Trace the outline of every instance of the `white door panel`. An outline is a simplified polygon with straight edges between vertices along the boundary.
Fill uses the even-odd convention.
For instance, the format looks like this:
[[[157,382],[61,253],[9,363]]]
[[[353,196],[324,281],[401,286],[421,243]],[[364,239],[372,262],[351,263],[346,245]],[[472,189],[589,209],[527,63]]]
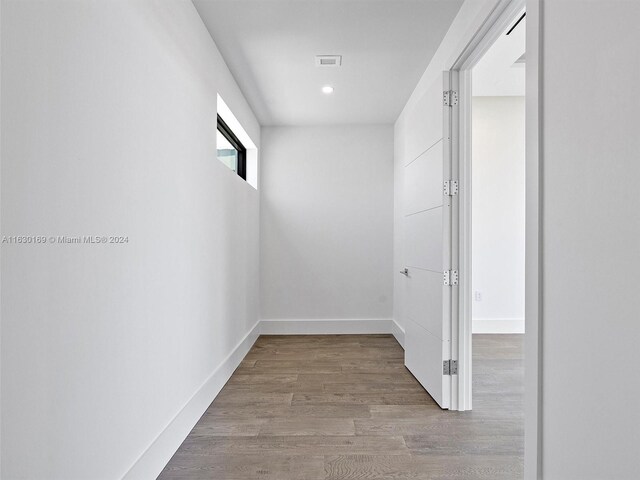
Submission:
[[[405,216],[405,265],[408,267],[417,267],[438,272],[443,272],[443,207],[437,207],[430,210],[411,215]]]
[[[405,215],[412,214],[430,209],[443,204],[442,184],[441,180],[443,177],[443,144],[442,140],[435,145],[416,159],[405,168],[405,186],[404,211]]]
[[[435,81],[429,89],[420,99],[414,108],[408,112],[407,119],[407,125],[409,126],[406,145],[406,153],[407,163],[413,160],[432,146],[437,142],[444,137],[443,118],[443,91],[442,80]]]
[[[437,337],[443,340],[449,340],[449,331],[444,329],[442,320],[443,304],[443,277],[441,273],[418,269],[416,268],[410,268],[408,278],[411,280],[406,282],[406,290],[405,298],[407,298],[405,316]]]
[[[451,376],[443,374],[443,362],[452,358],[451,329],[452,305],[452,287],[443,285],[443,271],[451,269],[452,207],[451,197],[444,197],[443,182],[451,179],[449,120],[450,107],[443,104],[443,91],[449,90],[449,76],[447,72],[444,83],[438,80],[426,91],[416,108],[407,114],[408,130],[404,171],[404,193],[402,210],[404,214],[404,261],[406,267],[401,309],[405,315],[405,362],[406,366],[442,408],[451,408]]]
[[[450,377],[443,376],[442,371],[443,367],[442,363],[443,341],[409,319],[405,328],[405,363],[407,367],[437,403],[443,407],[448,407],[450,391],[448,387]]]

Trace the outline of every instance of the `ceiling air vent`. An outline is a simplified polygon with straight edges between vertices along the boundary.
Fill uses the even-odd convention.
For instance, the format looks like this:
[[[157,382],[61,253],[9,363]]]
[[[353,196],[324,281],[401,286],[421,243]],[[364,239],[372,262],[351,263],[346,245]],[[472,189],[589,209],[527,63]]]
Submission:
[[[317,55],[315,58],[315,62],[317,67],[337,67],[341,66],[342,60],[342,55]]]

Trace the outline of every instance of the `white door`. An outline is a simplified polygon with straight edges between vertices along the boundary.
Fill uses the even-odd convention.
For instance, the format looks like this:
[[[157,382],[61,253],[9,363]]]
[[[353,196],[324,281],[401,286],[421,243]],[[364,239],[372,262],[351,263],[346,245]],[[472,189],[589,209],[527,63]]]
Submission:
[[[444,362],[451,360],[452,286],[445,286],[444,273],[451,269],[451,249],[452,197],[444,193],[444,182],[452,178],[450,139],[450,107],[444,105],[443,92],[450,90],[449,72],[445,72],[444,83],[441,78],[427,90],[416,113],[421,118],[414,118],[412,124],[416,130],[412,132],[415,146],[407,151],[408,156],[404,168],[404,242],[405,268],[404,274],[405,358],[406,366],[442,408],[451,408],[451,376],[444,373]]]

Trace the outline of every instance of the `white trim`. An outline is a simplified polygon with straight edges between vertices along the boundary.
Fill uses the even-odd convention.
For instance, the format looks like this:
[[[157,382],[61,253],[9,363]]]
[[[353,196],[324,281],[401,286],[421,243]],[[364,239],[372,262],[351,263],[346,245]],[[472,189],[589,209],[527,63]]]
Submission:
[[[311,335],[334,334],[392,334],[392,324],[393,320],[389,319],[263,319],[261,322],[261,333],[267,335],[303,335],[307,334]]]
[[[182,408],[143,453],[123,477],[123,480],[147,480],[158,476],[203,414],[218,394],[256,341],[260,333],[260,322],[256,322],[252,329],[240,342]]]
[[[542,260],[543,256],[542,227],[542,194],[543,186],[540,181],[544,160],[541,147],[542,135],[542,71],[543,67],[541,21],[542,9],[541,0],[527,0],[526,63],[526,217],[525,258],[525,322],[526,326],[525,345],[525,386],[524,409],[525,425],[524,476],[525,480],[536,480],[542,477],[542,434],[542,376],[542,334],[543,328],[542,305],[543,279]]]
[[[472,318],[472,301],[470,292],[472,291],[472,264],[470,254],[472,246],[472,232],[471,201],[472,197],[471,164],[463,160],[471,157],[471,98],[470,94],[471,80],[471,69],[466,69],[459,71],[459,145],[458,154],[459,204],[458,218],[460,223],[459,232],[459,269],[460,275],[458,300],[459,304],[459,335],[458,339],[459,351],[458,364],[459,368],[458,385],[459,392],[458,405],[461,410],[472,409],[472,335],[473,331]]]
[[[458,288],[453,285],[449,288],[443,288],[443,310],[442,314],[443,328],[449,330],[449,341],[443,342],[442,354],[438,363],[452,359],[458,359],[458,343],[454,340],[458,338],[457,305]],[[457,115],[458,109],[456,103],[452,102],[450,107],[442,107],[443,117],[443,180],[457,180],[455,135],[457,131]],[[457,270],[457,263],[458,249],[453,247],[457,237],[457,196],[447,196],[443,206],[443,264],[445,270]],[[458,382],[449,375],[441,375],[442,393],[441,402],[438,402],[443,409],[458,410]],[[443,72],[443,91],[457,91],[456,76],[449,70]]]
[[[398,324],[396,320],[391,320],[391,332],[397,341],[404,350],[405,333],[405,329],[402,326]]]
[[[266,335],[327,335],[350,334],[392,334],[401,347],[404,348],[405,332],[404,328],[393,319],[263,319],[261,322],[261,334]]]
[[[473,334],[525,334],[525,323],[524,318],[474,318],[472,322],[472,328]]]

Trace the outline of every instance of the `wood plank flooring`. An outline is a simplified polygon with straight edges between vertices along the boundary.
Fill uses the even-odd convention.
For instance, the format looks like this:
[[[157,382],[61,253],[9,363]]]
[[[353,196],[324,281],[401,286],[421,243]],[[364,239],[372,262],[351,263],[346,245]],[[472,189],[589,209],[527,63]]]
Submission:
[[[261,336],[247,356],[160,475],[160,480],[341,480],[345,479],[394,480],[515,480],[523,477],[523,348],[521,335],[474,335],[474,410],[470,412],[443,412],[403,365],[404,352],[391,335],[329,335],[323,336]]]

